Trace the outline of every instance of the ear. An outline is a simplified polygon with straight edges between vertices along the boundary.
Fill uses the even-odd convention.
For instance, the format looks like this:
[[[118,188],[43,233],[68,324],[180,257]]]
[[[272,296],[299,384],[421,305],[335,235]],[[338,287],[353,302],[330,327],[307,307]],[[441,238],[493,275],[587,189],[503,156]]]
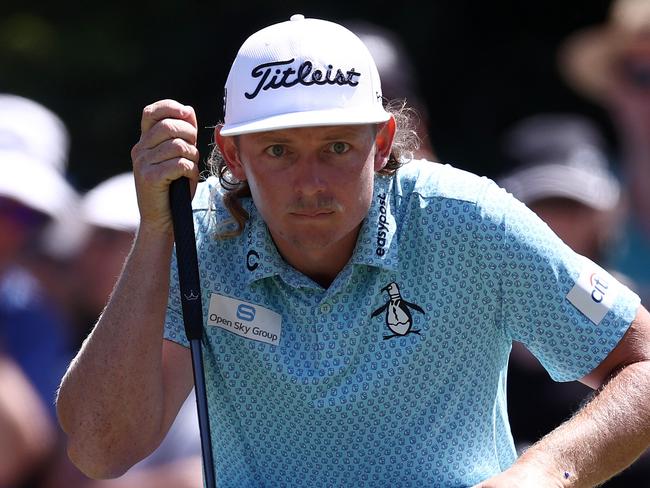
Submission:
[[[239,150],[236,139],[237,136],[222,136],[220,132],[222,127],[221,124],[214,129],[214,140],[218,146],[223,157],[230,171],[235,178],[240,181],[246,181],[246,176],[245,171],[240,159]]]
[[[375,137],[375,153],[374,166],[375,172],[380,171],[387,163],[391,153],[394,138],[396,130],[396,123],[394,117],[391,115],[390,119],[386,122],[380,125],[379,125],[377,133]]]

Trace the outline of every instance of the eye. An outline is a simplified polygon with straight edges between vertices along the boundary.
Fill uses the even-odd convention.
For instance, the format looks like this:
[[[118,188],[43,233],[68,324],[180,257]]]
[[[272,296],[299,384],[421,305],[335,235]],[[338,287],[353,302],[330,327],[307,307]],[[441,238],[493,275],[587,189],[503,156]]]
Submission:
[[[280,144],[274,144],[265,149],[265,153],[270,156],[277,158],[284,156],[286,152],[285,146],[284,146]]]
[[[337,141],[339,142],[335,142],[330,145],[330,151],[335,153],[336,154],[343,154],[347,152],[350,148],[350,146],[348,143]]]

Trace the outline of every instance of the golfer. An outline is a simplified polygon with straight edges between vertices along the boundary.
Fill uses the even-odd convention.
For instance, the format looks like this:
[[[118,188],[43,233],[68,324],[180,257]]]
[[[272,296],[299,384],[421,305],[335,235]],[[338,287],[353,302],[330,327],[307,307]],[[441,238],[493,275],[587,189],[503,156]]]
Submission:
[[[110,302],[63,379],[57,403],[61,425],[69,437],[69,456],[88,475],[99,478],[117,477],[159,444],[193,385],[191,359],[183,327],[168,194],[170,182],[184,175],[192,181],[194,214],[205,323],[204,362],[217,485],[225,487],[411,487],[530,487],[593,486],[627,467],[650,443],[650,317],[637,296],[594,263],[572,251],[523,205],[491,181],[438,163],[408,159],[413,148],[405,111],[384,106],[377,69],[363,42],[340,25],[295,14],[290,20],[264,28],[243,42],[226,80],[224,124],[216,127],[212,177],[198,184],[197,122],[192,108],[167,99],[144,108],[141,139],[131,151],[142,224]],[[507,421],[506,374],[513,339],[527,345],[557,382],[578,380],[598,390],[592,402],[518,458]]]

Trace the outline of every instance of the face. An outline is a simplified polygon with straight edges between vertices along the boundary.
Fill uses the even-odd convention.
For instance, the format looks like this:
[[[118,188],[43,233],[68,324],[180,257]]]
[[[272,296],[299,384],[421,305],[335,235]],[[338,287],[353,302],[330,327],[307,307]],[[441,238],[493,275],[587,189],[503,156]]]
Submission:
[[[374,173],[384,166],[390,153],[395,124],[392,120],[379,126],[373,125],[318,127],[290,129],[243,135],[236,138],[217,135],[217,141],[234,176],[248,182],[255,204],[264,219],[281,254],[291,262],[291,257],[302,254],[315,255],[334,251],[350,255],[353,250],[359,228],[368,211],[372,198]]]
[[[98,227],[93,227],[84,248],[78,254],[76,258],[74,272],[77,278],[76,282],[79,287],[76,294],[83,299],[83,304],[79,304],[87,313],[96,316],[102,311],[116,282],[132,244],[134,236],[134,232],[121,231]]]
[[[635,43],[631,44],[614,66],[615,74],[613,81],[610,85],[607,99],[610,107],[618,117],[622,117],[623,124],[627,122],[637,125],[641,125],[646,128],[650,126],[650,38],[640,38]]]
[[[591,208],[570,199],[558,198],[549,198],[531,204],[530,208],[568,245],[575,251],[595,261],[603,259],[601,253],[604,242],[608,237],[606,233],[610,228],[606,221],[607,214]],[[576,225],[577,221],[581,225]]]
[[[13,200],[6,198],[0,196],[0,272],[16,260],[31,237],[41,229],[47,220],[46,216],[19,203]]]

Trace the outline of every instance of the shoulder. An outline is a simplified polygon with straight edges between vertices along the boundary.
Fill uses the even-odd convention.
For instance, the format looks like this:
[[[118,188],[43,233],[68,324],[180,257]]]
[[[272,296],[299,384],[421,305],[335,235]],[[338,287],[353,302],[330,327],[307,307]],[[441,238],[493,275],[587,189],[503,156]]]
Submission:
[[[448,164],[443,164],[426,160],[414,160],[407,163],[396,172],[396,193],[404,195],[415,193],[423,198],[439,198],[464,201],[464,202],[477,203],[480,197],[491,187],[495,185],[493,181],[485,177],[460,169]]]
[[[459,207],[466,213],[471,212],[483,217],[487,217],[501,220],[510,210],[512,206],[516,201],[511,195],[501,188],[491,179],[455,167],[449,164],[444,164],[423,160],[413,160],[401,167],[395,175],[393,190],[398,201],[403,205],[408,205],[412,208],[426,208],[432,206],[443,208]],[[419,204],[415,205],[415,199]]]

